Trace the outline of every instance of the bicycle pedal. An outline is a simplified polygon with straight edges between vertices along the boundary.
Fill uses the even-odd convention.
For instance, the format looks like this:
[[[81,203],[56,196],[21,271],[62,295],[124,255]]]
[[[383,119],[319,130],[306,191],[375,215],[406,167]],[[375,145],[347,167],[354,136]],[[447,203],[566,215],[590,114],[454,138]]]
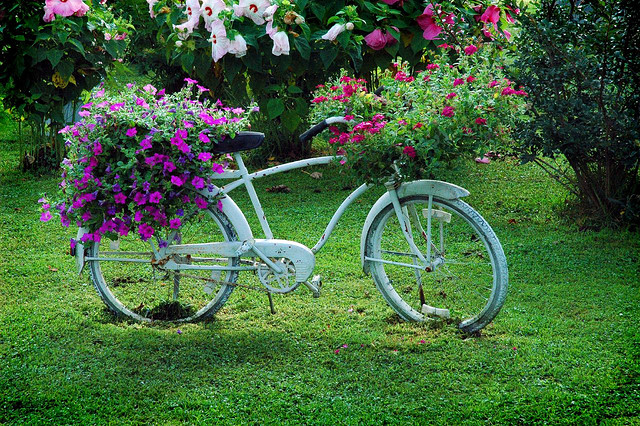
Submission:
[[[424,304],[423,304],[421,310],[423,314],[427,315],[436,316],[441,318],[448,319],[450,318],[450,312],[448,309],[442,308],[437,308]]]
[[[316,275],[312,278],[311,282],[307,281],[303,283],[310,289],[312,293],[314,298],[318,298],[320,297],[320,293],[322,286],[322,280],[320,275]]]

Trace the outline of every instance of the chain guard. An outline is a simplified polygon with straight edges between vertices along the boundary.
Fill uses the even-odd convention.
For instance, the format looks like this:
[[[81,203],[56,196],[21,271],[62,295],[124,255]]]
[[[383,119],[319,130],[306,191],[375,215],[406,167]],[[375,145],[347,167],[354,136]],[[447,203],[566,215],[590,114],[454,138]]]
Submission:
[[[267,289],[270,293],[288,293],[296,289],[300,285],[296,280],[296,271],[295,266],[291,260],[284,258],[280,259],[271,259],[277,265],[284,269],[284,272],[280,274],[275,273],[268,265],[261,263],[258,265],[257,274],[260,281]]]

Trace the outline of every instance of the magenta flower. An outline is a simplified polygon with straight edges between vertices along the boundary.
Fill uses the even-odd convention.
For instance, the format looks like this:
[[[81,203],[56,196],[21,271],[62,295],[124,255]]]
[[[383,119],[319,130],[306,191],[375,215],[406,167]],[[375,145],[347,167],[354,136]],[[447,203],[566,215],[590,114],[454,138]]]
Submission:
[[[479,117],[474,121],[479,125],[485,125],[487,124],[487,120],[484,118]]]
[[[466,80],[467,83],[470,83],[476,80],[476,79],[473,75],[469,75]]]
[[[206,209],[208,205],[207,201],[204,199],[198,196],[196,196],[194,201],[198,208],[202,209]]]
[[[123,193],[119,192],[121,193],[117,193],[114,198],[116,203],[119,204],[125,204],[126,202],[126,197]]]
[[[136,211],[134,215],[134,219],[137,223],[138,222],[142,221],[144,215],[142,211]]]
[[[450,93],[445,96],[446,99],[451,99],[457,96],[457,94],[453,92]]]
[[[173,175],[170,179],[171,183],[177,186],[181,186],[184,184],[184,180],[177,176]]]
[[[472,44],[464,48],[464,51],[466,55],[471,55],[478,51],[478,48],[474,45]]]
[[[159,203],[162,198],[163,198],[159,191],[155,191],[149,195],[149,202],[154,203]]]
[[[52,217],[51,213],[47,210],[47,211],[42,212],[40,219],[40,221],[45,222],[50,221]]]
[[[223,166],[217,163],[214,163],[212,167],[212,171],[218,174],[220,174],[224,173],[224,169]]]
[[[218,200],[217,205],[218,210],[222,212],[223,210],[223,204],[221,200]]]
[[[143,193],[139,192],[137,192],[134,197],[134,203],[135,201],[137,205],[143,205],[147,202],[147,198],[146,197]]]
[[[180,218],[174,218],[176,219],[172,219],[169,221],[169,225],[171,229],[177,229],[181,226],[181,222]]]
[[[195,176],[194,177],[191,182],[191,183],[196,189],[200,189],[204,188],[204,181],[201,177]]]
[[[453,117],[454,113],[454,107],[450,106],[445,106],[442,111],[441,115],[444,116],[449,117]]]
[[[142,241],[146,241],[153,235],[155,231],[153,227],[147,224],[143,223],[141,224],[140,224],[138,228],[138,233],[140,234]]]
[[[198,155],[198,159],[201,161],[205,162],[209,161],[212,157],[212,154],[211,154],[207,152],[202,152]]]
[[[102,153],[103,151],[103,149],[101,144],[98,140],[94,143],[93,150],[94,155],[98,155]]]
[[[200,133],[199,136],[200,141],[202,141],[204,143],[210,143],[210,139],[206,134],[202,133]],[[210,120],[213,121],[213,120],[214,119]]]
[[[126,103],[116,103],[110,106],[110,110],[113,112],[116,112],[120,110],[125,104]]]
[[[405,146],[403,150],[403,153],[407,155],[408,157],[413,158],[416,156],[416,152],[414,147],[412,146]]]
[[[140,147],[144,150],[152,148],[151,139],[145,138],[140,143]]]
[[[453,83],[453,87],[457,87],[456,86],[464,84],[464,80],[460,78],[456,78],[458,79],[455,79]]]
[[[364,40],[369,47],[374,50],[382,50],[386,46],[387,42],[386,36],[383,34],[382,30],[378,28],[371,32],[371,33],[364,37]]]
[[[497,31],[497,24],[500,18],[500,9],[494,5],[489,5],[479,19],[482,22],[488,23],[492,23]]]
[[[169,173],[175,170],[176,168],[176,167],[173,162],[169,161],[165,161],[163,164],[163,169],[165,172],[169,172]]]
[[[132,137],[136,136],[137,132],[137,129],[135,127],[128,129],[126,132],[126,136],[131,137]]]

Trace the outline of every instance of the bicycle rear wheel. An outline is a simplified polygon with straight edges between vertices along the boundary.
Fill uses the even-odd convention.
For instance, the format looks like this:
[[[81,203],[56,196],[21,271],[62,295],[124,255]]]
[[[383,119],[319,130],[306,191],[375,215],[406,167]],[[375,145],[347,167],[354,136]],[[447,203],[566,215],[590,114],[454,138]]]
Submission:
[[[442,199],[434,196],[429,210],[429,195],[418,195],[399,199],[404,215],[411,225],[409,230],[417,247],[431,265],[431,272],[420,265],[420,261],[410,248],[400,226],[395,210],[391,204],[381,211],[373,221],[366,238],[365,247],[365,258],[377,287],[387,302],[405,321],[424,321],[429,315],[453,319],[461,330],[471,333],[480,330],[496,317],[505,300],[508,284],[508,273],[505,255],[495,234],[486,221],[473,209],[463,201]],[[427,245],[427,216],[431,216],[431,249]]]
[[[162,270],[161,266],[153,264],[150,243],[141,241],[135,232],[131,232],[129,236],[120,238],[116,242],[105,238],[89,247],[88,257],[96,259],[87,261],[93,283],[100,296],[109,309],[118,315],[145,322],[156,320],[165,320],[183,322],[194,322],[208,318],[220,309],[227,300],[234,288],[232,284],[236,282],[239,271],[185,271],[181,273]],[[188,244],[230,241],[237,241],[236,231],[226,216],[214,206],[184,218],[176,240],[168,243]],[[214,258],[208,255],[195,255],[187,257],[174,256],[173,260],[179,263],[190,263],[202,265],[237,266],[239,258]]]

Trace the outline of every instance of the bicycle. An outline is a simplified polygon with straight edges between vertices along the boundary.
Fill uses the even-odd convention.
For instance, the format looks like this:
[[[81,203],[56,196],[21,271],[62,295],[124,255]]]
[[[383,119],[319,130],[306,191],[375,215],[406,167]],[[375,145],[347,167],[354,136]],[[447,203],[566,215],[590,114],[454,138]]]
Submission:
[[[232,155],[238,167],[211,178],[233,180],[220,187],[213,185],[198,192],[210,201],[203,215],[196,212],[185,216],[179,229],[172,230],[166,241],[158,239],[145,243],[135,236],[77,245],[75,253],[79,273],[87,266],[96,289],[104,302],[114,313],[138,321],[169,320],[180,321],[199,321],[210,317],[224,305],[235,287],[248,287],[238,282],[239,272],[255,272],[262,286],[258,289],[270,294],[291,292],[302,284],[309,288],[315,297],[319,296],[322,282],[319,276],[312,277],[316,256],[327,242],[340,218],[349,206],[374,185],[365,183],[354,190],[338,207],[315,246],[310,248],[294,241],[275,239],[252,181],[256,179],[299,168],[330,164],[336,157],[330,156],[300,160],[249,173],[240,152],[258,147],[264,141],[264,134],[255,132],[241,132],[235,139],[222,141],[216,147],[216,153]],[[361,262],[364,272],[371,275],[382,296],[401,318],[408,321],[423,321],[432,317],[456,321],[461,330],[468,333],[476,332],[493,320],[504,303],[508,285],[507,262],[498,238],[483,217],[462,200],[470,192],[454,184],[435,180],[404,182],[391,180],[385,185],[386,191],[373,205],[364,223],[361,238]],[[240,186],[245,186],[265,237],[257,240],[243,212],[228,194]],[[300,137],[303,141],[313,137],[332,124],[347,122],[341,117],[331,117],[314,126]],[[85,231],[81,227],[78,237]]]

